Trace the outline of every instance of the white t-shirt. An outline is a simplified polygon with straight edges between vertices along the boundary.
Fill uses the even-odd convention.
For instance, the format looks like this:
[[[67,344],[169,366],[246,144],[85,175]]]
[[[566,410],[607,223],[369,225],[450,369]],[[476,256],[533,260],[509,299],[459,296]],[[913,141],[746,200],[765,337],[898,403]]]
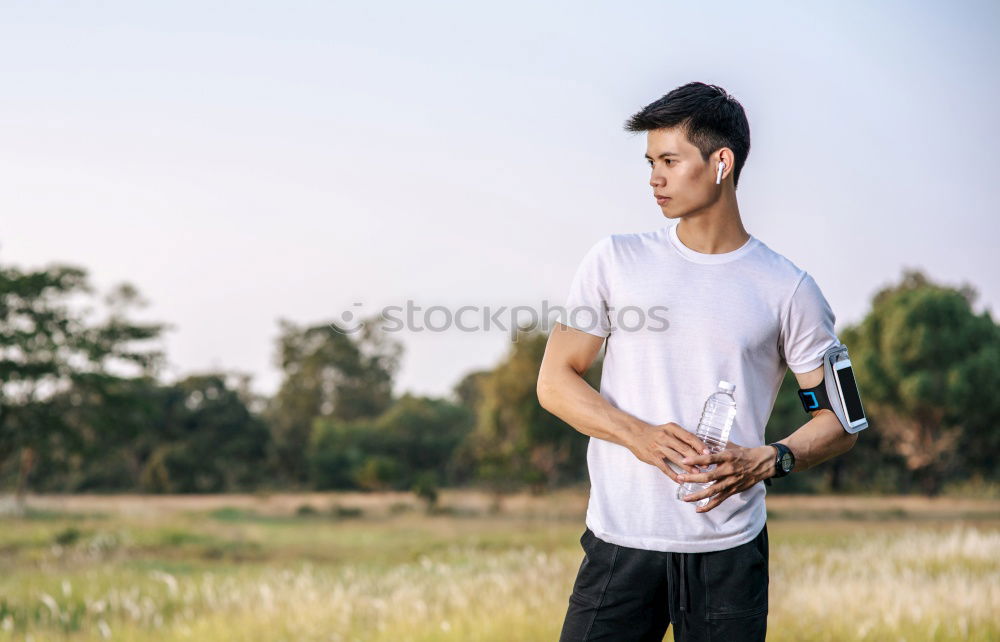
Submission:
[[[840,343],[834,331],[835,316],[812,276],[753,236],[741,247],[727,253],[707,254],[694,251],[678,240],[674,223],[651,232],[611,235],[596,242],[583,258],[570,287],[564,324],[607,339],[600,393],[612,405],[652,425],[674,422],[695,433],[704,404],[722,379],[734,383],[737,412],[729,440],[744,447],[763,446],[765,428],[787,367],[799,374],[820,367],[824,351]],[[731,548],[752,540],[766,524],[765,487],[763,482],[732,496],[707,513],[695,513],[695,504],[676,499],[677,484],[659,469],[636,458],[625,446],[591,437],[587,455],[591,488],[585,524],[602,540],[632,548],[677,552],[706,552]]]

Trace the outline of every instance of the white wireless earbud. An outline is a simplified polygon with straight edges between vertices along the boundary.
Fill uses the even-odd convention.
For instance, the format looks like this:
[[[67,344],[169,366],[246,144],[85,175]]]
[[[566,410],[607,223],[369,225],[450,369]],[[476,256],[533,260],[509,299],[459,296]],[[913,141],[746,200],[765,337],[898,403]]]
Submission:
[[[721,184],[721,178],[725,167],[725,161],[720,161],[718,165],[716,184]]]

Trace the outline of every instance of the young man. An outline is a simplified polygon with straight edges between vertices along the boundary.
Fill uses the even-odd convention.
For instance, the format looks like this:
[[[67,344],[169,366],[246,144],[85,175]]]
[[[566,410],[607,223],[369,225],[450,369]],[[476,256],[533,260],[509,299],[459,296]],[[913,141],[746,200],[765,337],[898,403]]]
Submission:
[[[834,332],[835,317],[813,277],[745,231],[735,190],[750,147],[749,126],[742,106],[719,86],[690,82],[644,108],[626,123],[626,131],[646,132],[651,192],[666,218],[678,222],[647,233],[615,234],[601,239],[586,254],[573,279],[566,305],[568,325],[558,324],[549,337],[536,388],[542,406],[591,438],[587,449],[591,491],[581,544],[585,552],[569,602],[560,640],[660,641],[672,622],[676,642],[700,640],[763,640],[766,632],[769,576],[764,479],[804,470],[851,449],[858,435],[847,433],[834,413],[824,408],[777,445],[764,444],[764,429],[786,369],[791,368],[801,388],[811,388],[823,381],[822,353],[840,343]],[[734,383],[737,411],[726,450],[711,455],[695,434],[704,403],[721,379]],[[600,394],[581,378],[607,340]],[[712,486],[678,500],[678,483],[714,481]],[[701,509],[694,503],[706,496],[712,499]]]

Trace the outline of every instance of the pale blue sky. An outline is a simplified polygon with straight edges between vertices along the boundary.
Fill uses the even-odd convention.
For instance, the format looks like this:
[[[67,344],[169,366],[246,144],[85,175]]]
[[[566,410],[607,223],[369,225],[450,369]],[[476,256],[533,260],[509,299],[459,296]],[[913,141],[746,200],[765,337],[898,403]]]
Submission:
[[[995,316],[1000,298],[997,207],[1000,15],[996,2],[702,3],[463,2],[307,3],[106,2],[78,4],[7,2],[0,7],[0,260],[28,267],[58,261],[83,265],[102,288],[128,279],[152,302],[144,316],[176,324],[166,342],[173,377],[214,367],[252,372],[259,390],[270,393],[279,379],[272,363],[279,316],[305,324],[334,319],[359,300],[368,311],[412,299],[423,305],[539,305],[543,298],[561,304],[578,261],[594,241],[610,233],[650,230],[666,224],[648,186],[644,136],[622,132],[626,117],[678,85],[694,80],[722,85],[743,103],[750,121],[753,146],[737,192],[746,229],[814,275],[842,325],[860,320],[873,293],[913,265],[946,284],[972,283]],[[492,366],[510,345],[504,333],[397,334],[407,347],[397,389],[443,395],[467,370]]]

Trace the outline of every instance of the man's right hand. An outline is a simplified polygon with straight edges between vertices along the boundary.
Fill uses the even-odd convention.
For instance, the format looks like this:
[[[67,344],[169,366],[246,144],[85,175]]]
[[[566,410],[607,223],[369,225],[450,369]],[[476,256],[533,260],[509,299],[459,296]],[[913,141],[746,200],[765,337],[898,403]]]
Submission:
[[[708,448],[697,436],[676,423],[670,422],[662,425],[649,425],[633,435],[631,442],[628,446],[630,451],[640,460],[658,468],[674,481],[680,483],[674,470],[668,465],[667,461],[673,462],[677,467],[691,473],[701,472],[693,466],[682,463],[682,458],[706,453]]]

